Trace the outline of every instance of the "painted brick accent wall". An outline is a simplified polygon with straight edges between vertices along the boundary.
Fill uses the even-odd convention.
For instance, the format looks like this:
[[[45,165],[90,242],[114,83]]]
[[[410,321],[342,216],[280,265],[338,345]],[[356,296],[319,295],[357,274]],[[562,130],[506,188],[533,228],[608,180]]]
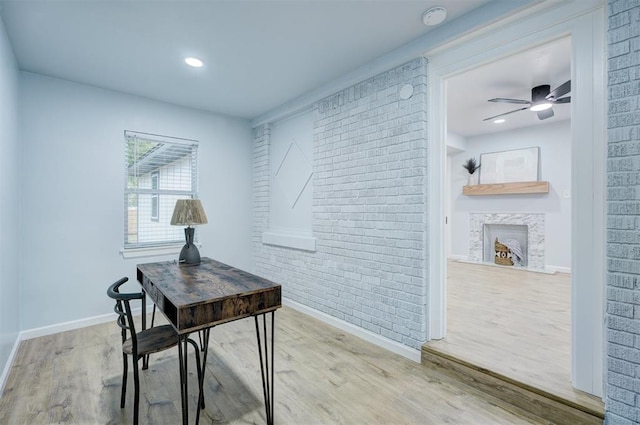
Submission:
[[[607,308],[606,325],[607,339],[606,354],[607,360],[606,425],[631,425],[640,423],[640,100],[640,0],[608,0],[608,81],[608,110],[607,219]]]
[[[309,252],[261,244],[261,235],[268,227],[269,181],[269,126],[254,128],[254,256],[256,273],[282,284],[284,296],[292,300],[418,350],[426,338],[426,290],[427,230],[426,226],[427,186],[426,60],[420,58],[355,85],[314,104],[313,207],[312,229],[317,241],[317,252]],[[399,98],[399,90],[406,83],[414,87],[413,96],[405,101]]]
[[[270,183],[270,128],[267,124],[253,129],[253,137],[254,141],[253,152],[253,196],[252,215],[253,231],[252,238],[254,269],[254,273],[262,272],[263,275],[274,276],[265,272],[262,250],[262,233],[269,228]],[[257,267],[258,263],[262,267]]]

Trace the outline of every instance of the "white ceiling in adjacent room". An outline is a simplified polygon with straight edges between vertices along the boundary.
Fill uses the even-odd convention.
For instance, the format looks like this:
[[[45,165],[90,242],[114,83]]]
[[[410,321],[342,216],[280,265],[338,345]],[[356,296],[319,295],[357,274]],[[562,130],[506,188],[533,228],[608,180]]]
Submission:
[[[544,120],[539,120],[535,112],[526,110],[507,115],[503,124],[497,124],[483,119],[520,108],[527,105],[487,102],[493,98],[505,98],[531,100],[531,89],[536,86],[546,84],[550,85],[552,90],[571,78],[571,39],[567,37],[493,62],[462,73],[447,80],[447,126],[449,131],[467,138],[473,136],[537,125],[543,125],[570,119],[571,104],[553,105],[554,116]]]

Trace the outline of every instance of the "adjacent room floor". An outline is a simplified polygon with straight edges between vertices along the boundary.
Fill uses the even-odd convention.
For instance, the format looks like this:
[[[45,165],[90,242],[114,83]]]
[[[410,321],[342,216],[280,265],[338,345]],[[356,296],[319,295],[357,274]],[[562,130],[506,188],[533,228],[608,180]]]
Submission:
[[[538,423],[518,416],[484,399],[481,393],[447,377],[286,307],[276,313],[275,403],[275,422],[279,424],[305,425],[320,424],[458,424],[533,424]],[[0,403],[0,424],[32,425],[56,423],[97,424],[132,424],[133,387],[129,387],[126,409],[121,410],[119,406],[122,365],[119,330],[114,322],[25,341],[20,346]],[[201,423],[248,424],[264,424],[265,418],[253,319],[246,319],[216,327],[212,331],[205,385],[206,408]],[[141,397],[140,424],[175,424],[180,422],[177,348],[152,357],[150,369],[141,373]],[[190,380],[190,423],[194,420],[196,391],[195,370],[191,361]]]
[[[571,385],[571,275],[563,273],[549,274],[531,272],[505,267],[448,261],[447,314],[447,335],[445,339],[427,343],[430,347],[480,367],[569,400],[592,406],[602,411],[602,402],[597,398],[576,390]]]

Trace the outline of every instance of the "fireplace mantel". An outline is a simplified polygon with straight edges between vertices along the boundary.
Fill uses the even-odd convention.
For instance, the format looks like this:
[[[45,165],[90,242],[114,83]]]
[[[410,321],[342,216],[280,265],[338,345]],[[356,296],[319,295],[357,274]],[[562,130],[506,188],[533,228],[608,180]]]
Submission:
[[[541,194],[549,192],[549,181],[536,181],[534,182],[522,182],[508,183],[486,184],[482,184],[467,186],[463,186],[463,195],[473,196],[492,195],[523,194]]]

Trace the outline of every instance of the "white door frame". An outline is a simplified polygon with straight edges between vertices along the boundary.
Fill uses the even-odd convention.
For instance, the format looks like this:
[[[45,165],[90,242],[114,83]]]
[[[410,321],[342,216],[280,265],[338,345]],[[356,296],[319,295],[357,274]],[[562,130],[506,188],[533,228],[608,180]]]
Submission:
[[[444,253],[444,167],[446,159],[446,79],[473,68],[554,40],[566,36],[572,37],[572,148],[572,381],[573,387],[603,397],[605,254],[605,204],[606,112],[605,44],[606,38],[604,4],[603,0],[582,0],[561,3],[548,1],[482,29],[458,41],[425,53],[428,59],[429,97],[429,176],[428,180],[429,206],[429,321],[427,325],[429,339],[443,338],[446,334],[446,257]]]

